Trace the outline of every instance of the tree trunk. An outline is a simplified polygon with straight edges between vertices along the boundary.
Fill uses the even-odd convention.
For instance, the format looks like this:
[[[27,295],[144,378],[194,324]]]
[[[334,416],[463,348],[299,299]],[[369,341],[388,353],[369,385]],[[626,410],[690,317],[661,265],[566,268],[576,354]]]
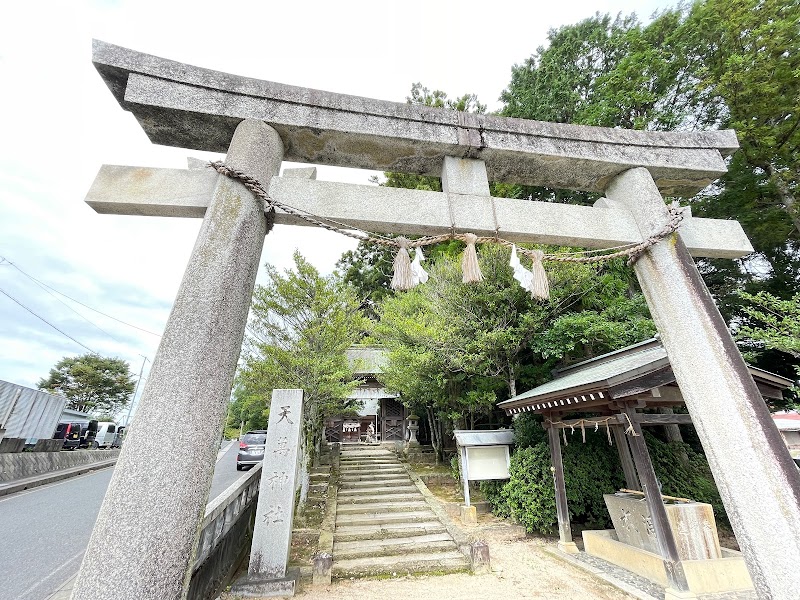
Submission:
[[[517,394],[516,385],[515,370],[509,360],[508,365],[508,376],[509,394],[509,398],[514,398]]]
[[[673,442],[683,444],[684,442],[679,426],[676,424],[669,424],[663,426],[667,441],[671,443]],[[684,447],[679,452],[679,458],[685,466],[689,464],[689,457]],[[673,409],[668,407],[661,407],[657,411],[662,414],[674,414]]]
[[[797,232],[800,233],[800,211],[797,206],[795,197],[790,189],[779,173],[772,164],[767,163],[764,167],[769,176],[770,180],[774,183],[780,197],[782,206],[789,216]]]
[[[431,436],[431,443],[437,455],[437,460],[438,462],[441,452],[441,439],[440,437],[436,419],[434,417],[434,411],[430,408],[426,408],[426,412],[428,420]]]

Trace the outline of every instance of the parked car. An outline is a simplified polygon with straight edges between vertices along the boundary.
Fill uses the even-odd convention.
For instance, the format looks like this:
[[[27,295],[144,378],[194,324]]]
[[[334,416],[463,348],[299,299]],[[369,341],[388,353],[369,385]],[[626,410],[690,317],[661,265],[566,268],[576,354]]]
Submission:
[[[76,422],[70,423],[59,423],[53,435],[53,439],[63,439],[64,441],[62,448],[65,450],[74,450],[80,447],[81,439],[81,433],[82,429],[80,423]]]
[[[99,422],[97,432],[93,444],[95,449],[112,447],[116,436],[116,424],[112,422]]]
[[[264,459],[266,436],[266,430],[253,430],[244,434],[240,440],[236,463],[237,470],[242,470],[245,466],[251,467]]]

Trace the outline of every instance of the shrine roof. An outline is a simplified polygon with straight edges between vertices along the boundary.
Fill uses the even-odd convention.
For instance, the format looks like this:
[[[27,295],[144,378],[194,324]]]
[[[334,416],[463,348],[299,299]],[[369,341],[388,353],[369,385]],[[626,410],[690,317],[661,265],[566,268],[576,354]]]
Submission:
[[[496,430],[454,430],[453,432],[458,446],[464,447],[471,446],[513,445],[514,441],[514,430],[510,429],[500,429]]]
[[[205,69],[93,40],[93,63],[121,107],[133,114],[153,143],[214,152],[226,152],[236,126],[244,119],[263,120],[277,130],[284,143],[286,161],[441,176],[443,156],[484,160],[490,181],[602,192],[612,178],[630,168],[647,167],[663,195],[693,195],[727,171],[724,158],[739,148],[733,130],[672,132],[629,130],[545,122],[472,113],[372,99],[298,87]]]
[[[612,400],[646,394],[652,397],[653,403],[678,404],[683,402],[678,389],[674,387],[675,379],[666,352],[659,340],[655,338],[575,364],[555,372],[555,379],[498,404],[503,409],[509,414],[528,412],[543,413],[553,411],[585,411],[607,406]],[[762,394],[769,398],[780,398],[782,390],[792,385],[792,380],[748,365],[749,370]],[[662,397],[660,392],[650,392],[662,386],[670,386],[673,393]]]

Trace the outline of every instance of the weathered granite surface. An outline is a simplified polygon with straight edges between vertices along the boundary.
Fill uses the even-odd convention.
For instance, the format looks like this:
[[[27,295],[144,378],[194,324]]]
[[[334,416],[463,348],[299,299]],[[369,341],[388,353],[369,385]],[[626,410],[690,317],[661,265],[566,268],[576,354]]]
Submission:
[[[800,473],[792,461],[755,383],[694,263],[679,236],[673,234],[649,249],[635,263],[634,268],[694,425],[701,441],[756,590],[765,598],[784,599],[796,598],[800,582]],[[644,238],[659,229],[668,216],[662,198],[646,169],[634,169],[616,178],[606,191],[607,197],[632,212]]]
[[[681,560],[714,559],[722,557],[713,510],[710,504],[695,502],[687,503],[665,504],[665,509]],[[613,523],[617,538],[621,542],[658,554],[659,550],[651,515],[645,497],[628,494],[605,494],[604,499]]]
[[[641,241],[642,237],[633,217],[627,209],[614,207],[605,199],[593,207],[489,197],[484,195],[447,193],[313,180],[293,176],[272,178],[268,188],[270,196],[285,204],[310,213],[372,231],[408,235],[435,235],[449,232],[451,227],[451,204],[457,231],[469,231],[482,236],[494,236],[496,215],[501,237],[518,243],[529,242],[596,248],[612,247]],[[102,165],[86,197],[86,202],[99,213],[178,217],[201,217],[208,206],[207,192],[220,176],[210,169],[200,170],[165,169]],[[753,249],[738,221],[686,217],[680,226],[680,234],[690,253],[698,257],[736,258],[749,254]],[[308,225],[305,221],[279,210],[274,221],[279,224]]]
[[[298,468],[300,459],[301,435],[303,416],[303,389],[277,389],[272,391],[272,396],[257,510],[247,579],[282,579],[286,574],[291,542],[296,493],[298,489]]]
[[[739,147],[733,131],[685,132],[649,132],[549,123],[476,114],[371,99],[290,86],[190,66],[95,40],[93,44],[93,63],[124,109],[131,111],[154,143],[217,152],[224,151],[238,122],[247,118],[265,121],[277,130],[286,144],[286,160],[439,176],[442,156],[484,159],[490,180],[584,190],[602,191],[614,176],[636,165],[648,168],[662,192],[668,195],[692,195],[726,171],[723,158]]]
[[[205,510],[224,419],[266,231],[266,221],[262,206],[241,183],[220,177],[194,247],[135,416],[102,505],[72,595],[76,600],[93,599],[137,600],[156,597],[165,600],[182,598],[188,585],[201,522]],[[281,164],[283,145],[277,133],[262,122],[245,121],[236,129],[226,161],[265,180],[277,173]],[[159,434],[169,422],[169,443]]]

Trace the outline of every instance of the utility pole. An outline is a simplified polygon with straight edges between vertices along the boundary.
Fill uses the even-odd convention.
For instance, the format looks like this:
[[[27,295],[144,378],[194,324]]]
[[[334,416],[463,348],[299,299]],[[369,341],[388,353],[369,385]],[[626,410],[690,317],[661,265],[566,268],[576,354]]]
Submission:
[[[136,398],[141,381],[144,367],[148,359],[145,355],[141,355],[143,359],[133,397],[131,400],[126,418],[125,426],[128,427],[130,423],[131,418],[131,414]]]

